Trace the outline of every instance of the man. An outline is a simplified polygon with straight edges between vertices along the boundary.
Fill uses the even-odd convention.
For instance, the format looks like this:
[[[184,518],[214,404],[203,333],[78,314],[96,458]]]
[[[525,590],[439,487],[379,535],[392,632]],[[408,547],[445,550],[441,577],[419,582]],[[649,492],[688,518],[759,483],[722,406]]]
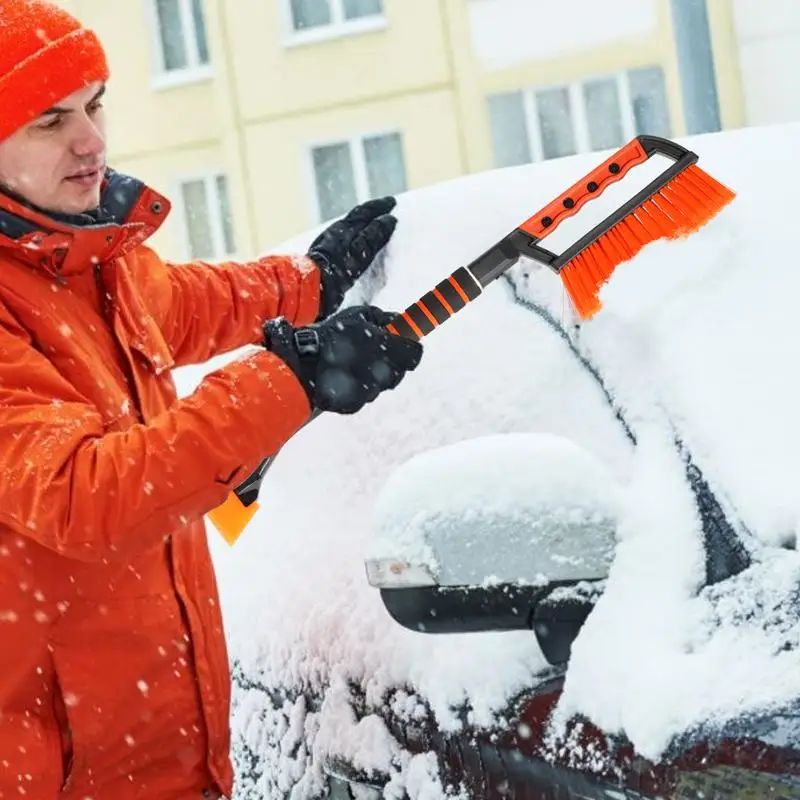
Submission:
[[[230,795],[228,665],[217,593],[202,521],[265,457],[277,451],[317,408],[351,414],[395,384],[420,361],[421,347],[385,332],[393,316],[371,308],[352,309],[327,319],[393,233],[392,198],[365,203],[323,233],[304,257],[270,257],[245,265],[167,265],[143,243],[164,222],[170,204],[152,189],[107,169],[102,98],[108,71],[101,43],[76,20],[45,0],[0,0],[0,798],[168,799]],[[245,345],[261,343],[264,348],[215,372],[189,397],[178,401],[169,370]]]

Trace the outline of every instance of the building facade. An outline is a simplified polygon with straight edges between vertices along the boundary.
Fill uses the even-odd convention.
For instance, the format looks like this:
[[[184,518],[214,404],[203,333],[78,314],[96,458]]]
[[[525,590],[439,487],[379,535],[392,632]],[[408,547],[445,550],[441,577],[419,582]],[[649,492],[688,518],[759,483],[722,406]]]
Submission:
[[[617,146],[641,132],[675,136],[800,117],[800,94],[787,104],[764,88],[781,73],[781,52],[794,52],[785,35],[791,29],[800,37],[800,14],[792,0],[770,0],[768,13],[757,0],[575,0],[552,5],[534,0],[118,0],[62,0],[62,4],[99,32],[108,49],[112,72],[108,100],[111,165],[141,177],[173,200],[175,211],[155,243],[172,259],[251,257],[371,196],[401,192],[478,171]]]

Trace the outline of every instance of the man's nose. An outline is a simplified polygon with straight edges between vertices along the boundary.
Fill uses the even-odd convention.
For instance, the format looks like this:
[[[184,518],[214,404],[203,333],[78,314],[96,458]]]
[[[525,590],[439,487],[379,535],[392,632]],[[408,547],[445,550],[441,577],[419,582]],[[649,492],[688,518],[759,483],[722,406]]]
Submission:
[[[104,132],[93,120],[88,117],[84,117],[80,121],[76,128],[72,146],[76,155],[83,157],[96,157],[103,153],[105,149],[105,136]]]

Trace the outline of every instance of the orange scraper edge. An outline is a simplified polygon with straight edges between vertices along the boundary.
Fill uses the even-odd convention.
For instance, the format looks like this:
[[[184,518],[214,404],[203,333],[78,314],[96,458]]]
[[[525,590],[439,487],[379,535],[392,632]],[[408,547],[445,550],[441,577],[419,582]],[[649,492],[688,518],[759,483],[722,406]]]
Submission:
[[[209,512],[207,516],[210,521],[229,545],[233,546],[237,541],[260,507],[257,501],[245,506],[235,492],[231,492],[223,503]]]

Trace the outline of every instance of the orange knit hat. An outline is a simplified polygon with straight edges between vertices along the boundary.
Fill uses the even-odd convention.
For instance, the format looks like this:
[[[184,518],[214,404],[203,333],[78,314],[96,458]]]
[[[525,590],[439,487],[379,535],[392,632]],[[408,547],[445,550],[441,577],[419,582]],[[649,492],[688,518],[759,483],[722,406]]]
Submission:
[[[83,27],[77,19],[47,0],[0,0],[0,142],[70,94],[94,82],[108,80],[109,71],[104,50],[95,33]]]

